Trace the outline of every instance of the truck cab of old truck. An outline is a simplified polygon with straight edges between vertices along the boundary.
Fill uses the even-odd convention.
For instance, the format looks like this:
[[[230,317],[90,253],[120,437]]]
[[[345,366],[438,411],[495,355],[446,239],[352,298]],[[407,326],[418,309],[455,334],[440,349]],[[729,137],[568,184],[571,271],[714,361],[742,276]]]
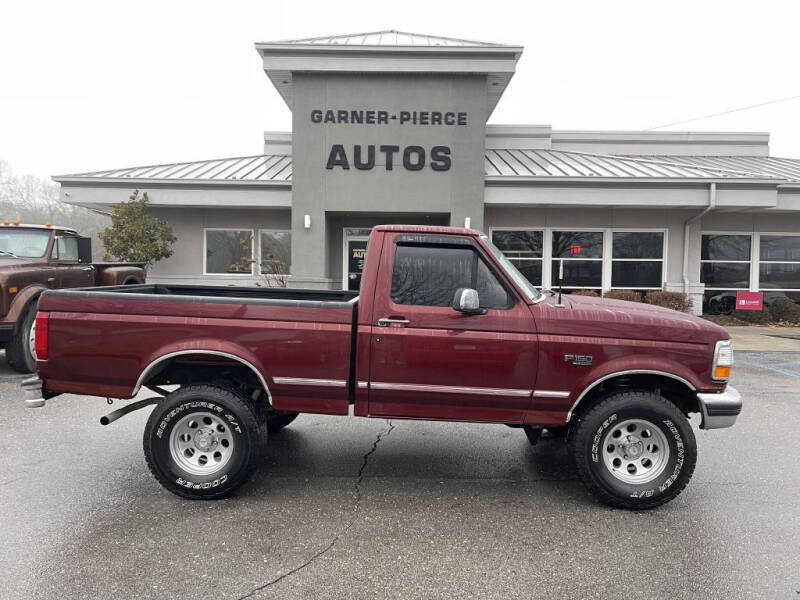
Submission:
[[[636,509],[651,508],[671,500],[689,483],[698,453],[689,414],[699,412],[701,429],[733,426],[743,402],[728,383],[734,356],[726,330],[698,317],[644,304],[539,291],[478,231],[458,228],[386,225],[372,230],[360,292],[166,285],[135,285],[86,290],[47,291],[40,297],[36,341],[38,377],[25,382],[26,403],[34,408],[63,392],[102,397],[133,398],[146,388],[155,393],[104,416],[106,423],[138,408],[155,404],[144,433],[144,452],[153,474],[170,491],[189,498],[222,498],[246,482],[258,464],[259,450],[268,435],[288,425],[298,413],[441,420],[505,424],[522,429],[533,443],[544,428],[566,437],[568,450],[585,485],[598,499],[613,506]]]

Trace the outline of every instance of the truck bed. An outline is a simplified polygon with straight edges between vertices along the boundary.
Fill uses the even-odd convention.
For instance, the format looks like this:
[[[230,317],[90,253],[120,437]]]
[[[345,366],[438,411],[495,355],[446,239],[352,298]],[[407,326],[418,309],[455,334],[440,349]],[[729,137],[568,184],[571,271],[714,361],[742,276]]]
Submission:
[[[167,356],[178,356],[180,360],[196,360],[192,353],[234,357],[255,369],[265,381],[276,409],[342,414],[347,412],[354,321],[357,308],[357,296],[354,292],[276,288],[147,284],[68,290],[53,290],[42,293],[38,311],[49,313],[49,360],[39,362],[39,372],[52,392],[89,393],[118,398],[132,397],[138,390],[141,373]],[[297,385],[299,381],[319,381],[319,385]]]

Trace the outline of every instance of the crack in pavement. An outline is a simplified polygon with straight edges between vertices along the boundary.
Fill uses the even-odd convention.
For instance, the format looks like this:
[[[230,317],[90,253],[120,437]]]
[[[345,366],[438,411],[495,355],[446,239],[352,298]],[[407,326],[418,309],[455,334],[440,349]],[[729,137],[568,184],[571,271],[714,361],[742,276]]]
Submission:
[[[364,478],[364,472],[367,466],[369,459],[376,451],[381,440],[390,434],[395,427],[390,420],[387,419],[387,428],[378,433],[372,447],[363,457],[362,465],[359,469],[354,486],[355,496],[351,518],[344,528],[337,533],[329,544],[311,556],[308,560],[303,563],[270,581],[253,589],[245,595],[240,597],[238,600],[244,600],[252,597],[256,594],[263,591],[311,565],[312,563],[332,549],[342,536],[344,536],[354,524],[356,519],[361,499],[361,484]]]

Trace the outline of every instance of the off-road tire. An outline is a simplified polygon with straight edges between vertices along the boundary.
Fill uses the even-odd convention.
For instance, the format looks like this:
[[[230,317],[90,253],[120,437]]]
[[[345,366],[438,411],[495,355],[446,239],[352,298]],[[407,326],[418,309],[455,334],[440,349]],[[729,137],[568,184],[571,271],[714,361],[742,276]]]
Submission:
[[[696,440],[689,421],[676,405],[654,393],[645,391],[611,392],[586,411],[571,428],[569,438],[570,453],[581,480],[589,491],[600,501],[613,507],[637,510],[656,508],[678,496],[688,483],[694,471],[697,455]],[[618,469],[616,475],[606,461],[613,462],[616,456],[611,450],[615,435],[626,436],[627,428],[615,429],[616,425],[632,422],[634,427],[633,439],[637,439],[635,425],[636,421],[648,423],[661,431],[650,431],[649,439],[665,439],[669,452],[663,459],[663,467],[653,479],[644,483],[633,483],[619,479],[626,476],[626,470]],[[647,438],[640,438],[641,442],[647,443]],[[639,445],[635,452],[642,452]]]
[[[286,412],[284,413],[272,413],[267,416],[267,428],[269,433],[272,434],[277,433],[294,421],[297,417],[299,413],[293,412]]]
[[[6,355],[9,366],[14,370],[20,373],[33,373],[36,369],[36,362],[32,354],[29,339],[31,330],[36,316],[37,308],[37,301],[35,300],[28,304],[23,313],[18,325],[16,333],[9,342],[6,347]]]
[[[155,478],[168,490],[177,495],[191,499],[217,499],[226,497],[250,479],[259,462],[267,437],[266,422],[258,417],[257,412],[245,394],[225,384],[193,384],[181,388],[171,393],[155,407],[148,419],[143,436],[143,448],[146,461]],[[229,446],[212,446],[210,450],[196,450],[208,454],[210,461],[215,449],[227,451],[227,447],[232,448],[223,465],[215,471],[206,473],[201,470],[214,467],[196,466],[201,472],[193,473],[180,463],[180,453],[175,449],[176,439],[172,431],[177,427],[188,427],[193,414],[198,416],[197,423],[204,428],[203,419],[207,419],[211,432],[205,436],[204,442],[208,443],[208,437],[215,434],[217,426],[221,426]]]

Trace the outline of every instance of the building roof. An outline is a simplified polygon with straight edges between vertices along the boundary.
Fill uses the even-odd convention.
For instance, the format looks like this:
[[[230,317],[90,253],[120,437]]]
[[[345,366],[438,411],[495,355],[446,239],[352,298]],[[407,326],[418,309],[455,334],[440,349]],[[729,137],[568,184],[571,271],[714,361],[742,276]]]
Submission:
[[[675,163],[703,168],[711,168],[740,171],[751,174],[766,175],[787,179],[796,182],[800,182],[800,159],[794,159],[765,156],[670,156],[668,160]],[[635,158],[653,160],[663,160],[665,157],[639,155]]]
[[[445,46],[468,47],[485,47],[500,46],[500,44],[425,34],[405,32],[392,29],[379,31],[307,38],[271,42],[267,44],[320,45],[346,45],[369,46],[393,46],[426,47]]]
[[[187,182],[235,184],[239,182],[251,184],[286,184],[292,180],[292,163],[291,156],[283,155],[257,155],[254,156],[153,165],[80,173],[52,177],[56,182],[81,181],[129,181],[177,183]]]
[[[568,151],[520,149],[490,149],[485,151],[485,175],[489,181],[568,180],[600,179],[607,180],[718,180],[722,179],[743,180],[768,180],[777,183],[800,180],[800,160],[765,157],[617,156]],[[63,183],[76,182],[190,184],[261,185],[289,185],[292,177],[292,157],[287,155],[273,154],[142,166],[55,176],[53,180]]]
[[[730,166],[694,164],[690,161],[683,161],[684,157],[662,156],[635,157],[540,149],[492,149],[486,151],[485,170],[487,178],[494,179],[566,178],[645,179],[772,179],[781,180],[783,176],[735,168],[738,164],[732,161]]]

